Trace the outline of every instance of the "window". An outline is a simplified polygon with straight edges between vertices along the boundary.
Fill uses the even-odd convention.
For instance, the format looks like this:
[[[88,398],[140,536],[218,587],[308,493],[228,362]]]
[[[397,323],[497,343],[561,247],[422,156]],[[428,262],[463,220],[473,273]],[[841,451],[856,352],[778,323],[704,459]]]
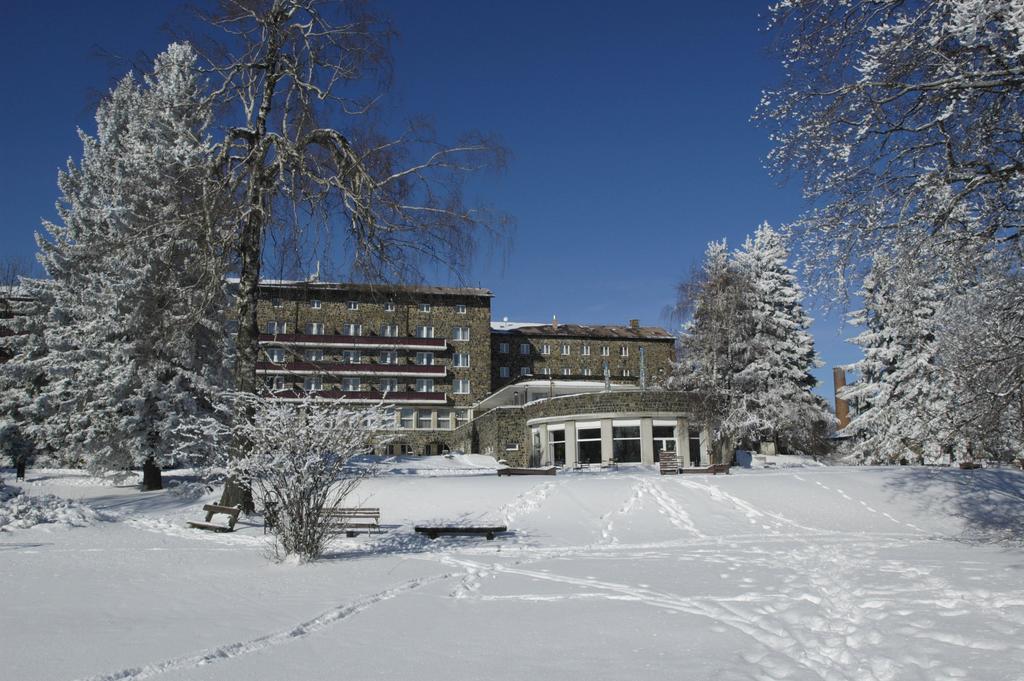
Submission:
[[[314,392],[322,390],[322,378],[318,376],[304,378],[304,390],[307,392]]]
[[[358,301],[348,301],[347,304],[347,309],[353,311],[355,311],[359,309],[359,305]]]
[[[324,335],[324,324],[321,322],[308,322],[305,326],[305,333],[308,335]]]
[[[412,429],[414,426],[415,410],[410,408],[402,408],[399,413],[399,428]]]
[[[457,315],[458,314],[466,314],[467,310],[466,305],[462,304],[457,304],[455,307]]]
[[[571,374],[571,369],[569,368],[562,368],[561,372],[563,376],[570,376]]]
[[[625,345],[621,346],[620,347],[620,356],[623,357],[628,357],[629,355],[629,347]]]
[[[434,338],[434,326],[417,326],[416,329],[416,334],[415,334],[417,338]]]
[[[383,393],[392,393],[398,391],[398,384],[397,379],[391,378],[385,378],[380,380],[379,386],[379,390]]]
[[[347,323],[342,325],[342,335],[351,336],[358,336],[362,335],[362,328],[361,324]]]
[[[356,392],[360,391],[360,379],[357,377],[347,377],[342,379],[340,387],[343,392]]]
[[[613,442],[613,460],[617,462],[641,462],[640,425],[617,425],[613,424],[612,432]]]
[[[433,392],[434,388],[434,384],[433,379],[417,379],[415,385],[415,390],[422,393],[429,392]]]
[[[385,350],[380,352],[379,359],[379,363],[384,364],[398,364],[398,355],[397,351],[391,350]]]
[[[691,466],[701,466],[701,436],[699,428],[688,428],[688,444],[687,449],[689,456]]]
[[[509,352],[509,343],[505,342],[501,342],[500,344],[499,342],[499,353],[506,354],[510,353]]]
[[[551,350],[550,345],[551,344],[545,343],[541,345],[541,354],[544,355],[550,355]]]
[[[559,426],[548,426],[548,443],[551,461],[556,466],[565,466],[565,429],[563,424]]]
[[[632,372],[628,369],[624,368],[623,370],[622,368],[622,377],[630,377]]]
[[[453,354],[452,367],[466,368],[470,366],[470,353],[460,353],[458,352]]]
[[[609,346],[605,345],[606,346],[601,346],[601,356],[606,357],[610,356],[610,350]]]
[[[469,379],[455,379],[453,382],[453,394],[470,394],[470,383]]]
[[[571,352],[570,344],[564,343],[561,346],[561,356],[570,356]]]
[[[397,337],[399,334],[399,329],[398,325],[394,324],[386,324],[381,326],[381,336],[386,337]]]
[[[283,304],[281,298],[277,297],[271,299],[272,307],[277,308],[281,308]]]
[[[508,366],[499,367],[499,378],[509,378],[510,374],[510,370]]]
[[[437,410],[437,428],[443,430],[450,430],[452,427],[452,414],[450,410]]]
[[[275,391],[284,390],[285,386],[284,382],[284,378],[281,376],[273,376],[265,378],[265,383],[268,389]]]
[[[583,376],[591,376],[592,372],[591,368],[587,367],[583,369]]]
[[[656,421],[652,427],[653,443],[653,448],[655,461],[659,461],[661,452],[674,454],[676,450],[675,431],[675,425],[660,425]]]
[[[520,368],[520,376],[528,376],[532,375],[532,371],[530,366],[524,366]]]
[[[417,410],[416,425],[417,429],[432,429],[432,412],[429,410],[421,409]]]
[[[321,309],[322,305],[320,299],[309,299],[309,307],[313,309]]]
[[[431,312],[431,305],[428,303],[420,303],[418,307],[420,313],[427,313]]]
[[[457,326],[452,328],[452,336],[453,340],[458,341],[470,341],[470,327],[461,326]]]
[[[590,356],[591,354],[591,348],[589,344],[584,344],[581,348],[581,354],[584,356]]]
[[[283,321],[268,321],[266,325],[266,333],[272,335],[287,333],[287,324]]]
[[[324,353],[323,349],[317,349],[311,348],[304,351],[304,360],[308,362],[316,362],[323,361],[324,357]]]
[[[590,424],[577,424],[577,462],[584,464],[597,464],[601,463],[601,429],[599,423]]]
[[[342,362],[352,364],[357,364],[361,363],[361,356],[360,351],[356,350],[343,350],[342,353]]]
[[[423,366],[428,366],[433,365],[434,361],[434,356],[432,352],[417,352],[415,356],[415,364]]]
[[[270,362],[279,363],[285,362],[285,352],[284,348],[269,348],[266,350],[266,354]]]
[[[530,355],[530,345],[527,343],[521,343],[519,347],[519,351],[521,355]]]
[[[551,368],[549,367],[542,367],[541,372],[542,375],[549,376],[551,375]]]
[[[386,302],[384,305],[384,311],[387,312],[394,312],[395,310],[395,304],[392,302]]]
[[[458,427],[467,424],[469,421],[469,415],[470,413],[468,409],[454,409],[455,419],[455,426]]]

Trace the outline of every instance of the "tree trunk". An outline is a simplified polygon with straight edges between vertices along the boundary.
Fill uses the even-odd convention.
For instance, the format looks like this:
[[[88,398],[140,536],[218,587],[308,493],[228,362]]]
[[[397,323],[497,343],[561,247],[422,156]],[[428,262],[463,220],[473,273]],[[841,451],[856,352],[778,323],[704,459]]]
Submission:
[[[162,480],[162,475],[160,467],[156,464],[153,458],[147,458],[143,465],[143,472],[142,491],[154,491],[163,489]]]
[[[26,461],[24,457],[19,457],[16,461],[16,480],[20,480],[24,481],[26,473]]]

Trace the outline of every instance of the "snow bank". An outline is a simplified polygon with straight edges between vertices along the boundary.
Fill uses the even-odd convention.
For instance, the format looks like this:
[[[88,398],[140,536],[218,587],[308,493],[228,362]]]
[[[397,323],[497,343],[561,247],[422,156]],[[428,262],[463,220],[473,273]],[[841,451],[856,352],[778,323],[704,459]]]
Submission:
[[[39,524],[52,524],[79,527],[91,525],[102,519],[101,515],[91,508],[78,502],[48,494],[39,496],[31,496],[23,493],[16,487],[0,487],[0,532],[10,528],[24,529]]]
[[[378,475],[411,475],[430,476],[477,475],[494,474],[501,466],[493,456],[474,454],[465,454],[458,452],[450,454],[429,456],[391,456],[387,457],[371,456],[355,457],[350,464],[356,467],[373,467]]]

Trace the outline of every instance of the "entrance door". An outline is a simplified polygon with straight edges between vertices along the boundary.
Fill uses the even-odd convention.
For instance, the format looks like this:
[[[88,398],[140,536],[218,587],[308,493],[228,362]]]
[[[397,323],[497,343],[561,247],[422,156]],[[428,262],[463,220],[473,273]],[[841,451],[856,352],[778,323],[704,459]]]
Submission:
[[[653,441],[654,463],[660,462],[660,455],[662,451],[675,456],[676,449],[675,426],[663,426],[653,425]]]
[[[701,466],[701,445],[700,430],[696,428],[690,428],[688,435],[688,452],[690,460],[690,466],[697,467]]]

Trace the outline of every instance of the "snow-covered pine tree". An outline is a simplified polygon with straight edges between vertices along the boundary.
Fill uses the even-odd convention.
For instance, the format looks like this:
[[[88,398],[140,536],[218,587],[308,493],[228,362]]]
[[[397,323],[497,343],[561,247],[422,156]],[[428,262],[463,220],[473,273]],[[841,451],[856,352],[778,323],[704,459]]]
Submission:
[[[782,447],[805,451],[818,445],[832,418],[824,401],[811,392],[817,382],[809,370],[821,364],[816,354],[812,337],[808,330],[811,322],[802,305],[803,295],[794,272],[787,263],[789,255],[783,236],[764,222],[733,256],[733,268],[746,283],[748,296],[744,309],[750,334],[745,340],[740,359],[742,365],[734,379],[743,391],[751,438],[760,442],[773,441]]]
[[[222,320],[225,228],[222,220],[223,196],[211,173],[210,148],[205,132],[209,117],[196,77],[194,52],[188,44],[173,44],[155,60],[153,71],[139,83],[130,75],[124,78],[97,109],[97,137],[82,133],[83,159],[58,175],[62,196],[57,208],[62,224],[44,223],[49,238],[37,237],[41,261],[53,282],[34,291],[49,311],[44,334],[47,351],[37,362],[48,378],[35,402],[44,419],[36,438],[56,450],[78,449],[93,470],[119,470],[143,464],[147,489],[160,486],[160,466],[174,462],[180,444],[172,434],[179,421],[208,413],[224,380]]]
[[[846,388],[841,396],[857,404],[857,412],[843,433],[855,436],[853,450],[860,458],[875,462],[913,461],[934,463],[946,460],[950,451],[963,447],[954,427],[956,392],[949,372],[942,369],[938,333],[948,292],[926,268],[893,267],[893,260],[910,256],[904,255],[880,255],[875,258],[862,290],[864,308],[851,315],[851,322],[865,328],[852,342],[862,348],[865,358],[847,367],[859,375],[858,380]]]
[[[680,300],[676,312],[685,319],[680,337],[680,359],[668,381],[669,387],[693,392],[697,399],[695,416],[712,427],[716,463],[721,463],[734,444],[748,433],[751,425],[742,390],[735,379],[741,365],[740,360],[750,331],[746,303],[749,293],[746,282],[731,264],[726,241],[708,243],[701,270],[680,286]]]

